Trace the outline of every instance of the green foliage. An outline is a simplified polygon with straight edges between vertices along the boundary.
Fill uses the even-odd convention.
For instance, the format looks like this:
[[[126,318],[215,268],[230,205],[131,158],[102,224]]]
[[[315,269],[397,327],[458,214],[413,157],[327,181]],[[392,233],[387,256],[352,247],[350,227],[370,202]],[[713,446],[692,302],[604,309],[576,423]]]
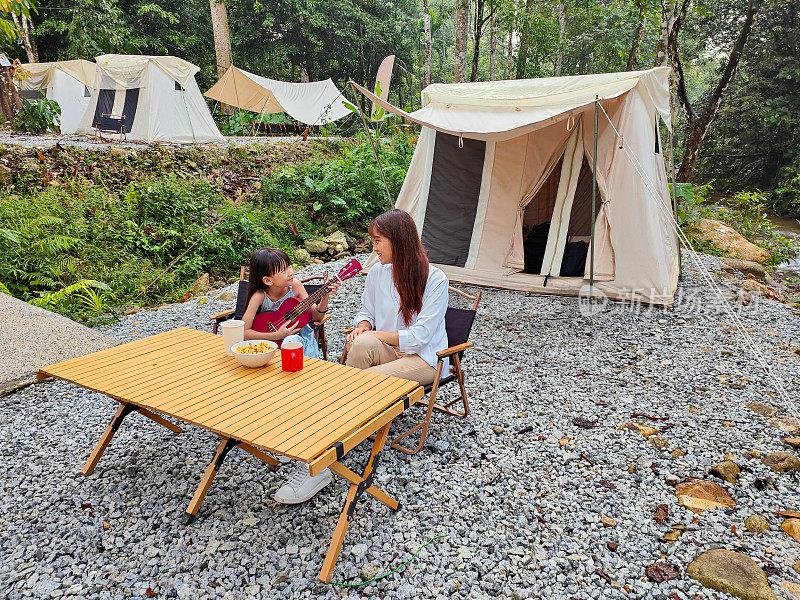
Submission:
[[[289,125],[294,126],[294,121],[284,113],[263,114],[246,111],[238,110],[231,114],[223,114],[217,111],[212,114],[222,134],[226,136],[246,136],[257,135],[260,133],[268,133],[267,129],[269,125]]]
[[[60,125],[61,109],[59,105],[56,101],[43,98],[27,101],[23,110],[14,118],[13,127],[20,130],[32,133],[39,134],[45,133],[49,131],[54,132],[60,132]]]

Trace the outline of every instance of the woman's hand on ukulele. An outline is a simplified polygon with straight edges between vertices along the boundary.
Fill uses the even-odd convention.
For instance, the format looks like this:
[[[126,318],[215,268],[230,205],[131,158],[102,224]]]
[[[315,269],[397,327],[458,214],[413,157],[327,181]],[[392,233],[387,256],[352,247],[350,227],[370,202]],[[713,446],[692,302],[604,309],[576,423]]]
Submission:
[[[277,329],[276,333],[277,339],[283,339],[288,336],[297,333],[301,328],[297,324],[297,320],[292,322],[285,322]]]

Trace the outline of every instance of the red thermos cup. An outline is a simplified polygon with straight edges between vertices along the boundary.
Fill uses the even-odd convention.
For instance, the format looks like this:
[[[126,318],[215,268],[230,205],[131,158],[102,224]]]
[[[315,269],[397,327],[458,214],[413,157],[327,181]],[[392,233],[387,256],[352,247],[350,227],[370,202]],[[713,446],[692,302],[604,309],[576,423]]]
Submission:
[[[292,372],[301,370],[303,367],[303,347],[301,343],[297,342],[290,342],[282,344],[281,348],[282,370]]]

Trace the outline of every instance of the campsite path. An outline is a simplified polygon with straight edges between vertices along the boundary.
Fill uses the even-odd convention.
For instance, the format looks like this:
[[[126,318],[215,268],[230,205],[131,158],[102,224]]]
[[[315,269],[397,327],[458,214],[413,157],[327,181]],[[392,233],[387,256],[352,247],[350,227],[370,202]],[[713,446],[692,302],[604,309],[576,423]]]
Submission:
[[[369,509],[356,511],[333,581],[357,583],[362,569],[385,574],[435,535],[447,535],[427,547],[405,570],[352,592],[317,582],[316,576],[342,501],[344,485],[337,481],[309,503],[288,509],[271,501],[288,468],[275,471],[239,452],[231,453],[194,526],[182,527],[178,518],[216,444],[211,433],[190,426],[178,437],[144,419],[133,419],[120,429],[94,476],[83,478],[78,470],[115,409],[110,400],[63,382],[44,382],[0,398],[0,422],[4,459],[0,466],[0,586],[11,600],[30,597],[145,598],[148,588],[162,598],[358,598],[361,594],[393,598],[704,598],[729,597],[706,589],[686,575],[686,565],[705,549],[726,548],[746,554],[768,568],[770,584],[781,599],[790,597],[778,587],[782,580],[797,582],[798,543],[782,533],[776,511],[800,508],[797,472],[773,472],[756,457],[787,449],[781,431],[745,406],[756,400],[784,409],[765,375],[739,347],[739,336],[695,271],[689,268],[674,311],[612,303],[591,315],[573,298],[533,296],[502,290],[486,290],[465,360],[472,413],[465,421],[435,415],[428,449],[413,457],[386,450],[378,482],[402,501],[403,509],[396,514],[370,500]],[[740,317],[793,397],[797,399],[800,321],[788,306],[760,299],[741,309]],[[216,291],[201,299],[128,316],[105,332],[125,341],[184,325],[208,328],[207,315],[233,305],[229,295]],[[690,476],[722,483],[737,505],[696,515],[679,505],[672,484]],[[363,278],[346,283],[332,302],[333,316],[328,329],[334,357],[342,347],[340,335],[359,303]],[[727,484],[707,473],[728,452],[743,469],[737,484]],[[659,584],[646,577],[646,568],[659,560],[679,568],[676,578]],[[764,515],[772,530],[750,534],[742,524],[752,514]],[[660,429],[650,438],[620,427],[631,421]],[[673,544],[660,541],[675,525],[687,529]],[[662,525],[653,516],[662,503],[668,512]],[[316,273],[334,266],[321,264],[303,271]],[[717,259],[702,257],[717,269]]]
[[[5,144],[14,145],[29,148],[50,148],[58,144],[64,147],[69,146],[90,150],[99,150],[111,148],[141,148],[154,145],[163,146],[182,146],[178,144],[148,144],[143,142],[107,141],[100,142],[96,137],[80,135],[30,135],[13,133],[7,130],[0,130],[0,145]],[[301,136],[272,137],[264,136],[255,137],[226,137],[224,141],[216,143],[198,144],[191,144],[199,146],[220,146],[224,147],[230,145],[297,143],[303,141]],[[340,138],[311,137],[307,139],[317,140],[336,139]]]

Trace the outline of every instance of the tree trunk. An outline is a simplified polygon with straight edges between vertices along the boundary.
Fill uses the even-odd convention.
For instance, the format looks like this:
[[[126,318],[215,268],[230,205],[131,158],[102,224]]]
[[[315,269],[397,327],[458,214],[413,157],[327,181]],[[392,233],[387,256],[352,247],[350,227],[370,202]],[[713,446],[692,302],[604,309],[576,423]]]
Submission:
[[[513,39],[514,23],[513,25],[513,21],[510,25],[507,42],[506,69],[506,79],[512,79],[514,71]]]
[[[489,67],[489,80],[495,80],[496,61],[497,49],[497,12],[496,7],[492,7],[490,23],[490,44]]]
[[[12,11],[12,14],[13,21],[20,32],[20,36],[28,58],[28,63],[33,63],[38,62],[38,49],[35,48],[31,41],[30,30],[32,27],[32,20],[29,27],[29,19],[24,15],[18,15]]]
[[[468,0],[457,0],[456,7],[456,22],[455,43],[454,66],[454,82],[457,83],[466,81],[466,64],[467,42],[467,30]]]
[[[630,71],[635,68],[636,58],[638,50],[643,38],[645,30],[645,0],[637,0],[636,4],[637,4],[639,11],[637,28],[633,40],[626,67],[626,71]]]
[[[662,12],[656,50],[656,54],[654,67],[665,66],[669,66],[668,44],[670,34],[674,26],[678,11],[679,4],[677,0],[662,0]]]
[[[676,176],[677,182],[688,182],[692,175],[703,140],[720,107],[724,94],[736,72],[744,48],[752,30],[762,0],[750,0],[742,27],[734,44],[720,80],[712,92],[703,115],[699,116],[690,105],[678,49],[677,35],[685,16],[689,0],[685,0],[669,39],[669,52],[678,81],[678,98],[686,114],[690,130],[683,159]]]
[[[423,8],[424,31],[425,49],[424,71],[423,88],[431,84],[432,71],[432,37],[431,18],[429,4],[429,0],[422,0]]]
[[[526,0],[524,11],[524,20],[520,32],[520,39],[517,54],[516,77],[518,79],[524,78],[527,63],[530,34],[530,25],[529,20],[533,5],[533,0]]]
[[[224,0],[209,0],[217,66],[218,77],[221,77],[232,64],[232,54],[229,27],[226,6]],[[220,103],[220,110],[225,114],[233,114],[233,107]]]
[[[567,10],[564,0],[559,0],[558,5],[558,22],[559,26],[558,43],[555,60],[553,76],[561,76],[563,67],[563,46],[567,20]]]
[[[470,81],[473,82],[477,80],[479,63],[480,45],[480,41],[482,36],[483,26],[485,24],[485,20],[483,16],[485,4],[485,0],[476,0],[476,10],[473,35],[474,43]]]
[[[10,121],[22,110],[22,102],[15,84],[14,84],[10,67],[0,67],[0,113],[2,113],[3,120]]]

